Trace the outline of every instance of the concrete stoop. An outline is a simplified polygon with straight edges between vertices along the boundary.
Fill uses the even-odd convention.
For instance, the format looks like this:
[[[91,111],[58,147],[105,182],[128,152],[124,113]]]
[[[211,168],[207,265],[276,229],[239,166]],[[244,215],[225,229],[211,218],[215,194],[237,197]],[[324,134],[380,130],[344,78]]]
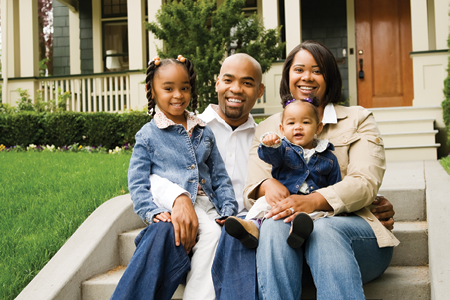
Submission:
[[[439,107],[393,107],[389,108],[376,108],[370,109],[376,120],[385,144],[386,156],[387,161],[437,160],[437,148],[441,146],[436,141],[436,135],[439,131],[435,129],[435,122],[441,123],[442,115],[442,109]]]
[[[450,239],[446,238],[446,232],[450,226],[448,201],[450,197],[450,177],[439,164],[435,161],[389,162],[383,185],[379,191],[394,203],[396,212],[394,233],[402,243],[395,248],[391,265],[382,276],[364,286],[367,299],[446,299],[450,293],[450,261],[447,256],[450,245]],[[143,223],[133,214],[129,195],[125,195],[109,201],[93,213],[66,244],[20,295],[17,299],[61,299],[94,300],[109,299],[122,275],[135,249],[133,240],[142,228]],[[315,290],[305,290],[302,299],[315,299]],[[182,299],[183,287],[180,286],[172,299]],[[108,238],[99,239],[100,235],[110,231],[114,231],[107,234]],[[87,247],[86,243],[92,243],[96,246]],[[92,223],[92,218],[98,221]]]

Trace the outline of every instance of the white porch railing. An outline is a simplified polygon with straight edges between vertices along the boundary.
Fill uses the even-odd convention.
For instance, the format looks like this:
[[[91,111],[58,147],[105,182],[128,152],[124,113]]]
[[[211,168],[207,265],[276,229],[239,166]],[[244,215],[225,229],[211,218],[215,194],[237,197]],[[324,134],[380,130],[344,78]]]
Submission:
[[[70,95],[66,101],[67,110],[81,112],[116,112],[123,111],[130,106],[130,93],[129,89],[130,83],[130,79],[129,75],[125,73],[121,74],[106,74],[81,75],[62,77],[44,78],[40,79],[40,84],[42,92],[42,98],[46,103],[50,100],[55,100],[58,104],[58,98],[66,92],[70,92]]]

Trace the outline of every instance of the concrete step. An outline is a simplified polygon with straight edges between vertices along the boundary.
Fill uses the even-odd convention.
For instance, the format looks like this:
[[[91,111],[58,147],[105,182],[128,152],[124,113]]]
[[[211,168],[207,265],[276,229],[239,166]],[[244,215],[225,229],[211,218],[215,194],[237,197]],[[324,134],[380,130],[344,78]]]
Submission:
[[[436,143],[436,137],[435,137],[439,130],[431,130],[429,131],[422,131],[404,132],[386,133],[382,133],[382,139],[383,137],[385,147],[391,147],[407,145],[418,145],[416,146],[434,144]]]
[[[432,143],[434,144],[412,145],[407,145],[397,146],[385,147],[386,161],[390,162],[401,161],[409,161],[432,160],[437,160],[437,155],[438,149],[441,145],[438,143]]]
[[[442,120],[442,107],[438,106],[431,107],[401,107],[379,108],[373,108],[369,109],[373,114],[377,122],[383,120],[397,120],[402,119],[425,118],[430,118],[438,120]]]
[[[428,267],[389,267],[382,276],[364,285],[364,291],[367,300],[397,300],[401,299],[416,300],[414,299],[426,300],[431,299]],[[316,292],[315,288],[305,288],[301,299],[316,299]]]
[[[424,170],[424,161],[410,161],[408,162],[387,162],[386,171],[379,193],[384,195],[394,205],[394,209],[396,213],[394,217],[397,222],[403,222],[426,221],[425,183]]]
[[[434,130],[434,124],[435,120],[431,118],[419,118],[415,119],[404,119],[382,120],[377,120],[377,124],[379,129],[382,134],[388,133],[399,132],[425,131]]]
[[[380,299],[387,300],[410,299],[430,299],[430,285],[429,280],[428,267],[389,267],[384,274],[375,280],[365,285],[364,288],[367,299]],[[121,266],[106,273],[95,277],[83,282],[82,287],[82,300],[106,300],[110,298],[114,290],[124,271],[125,267]],[[306,288],[301,299],[315,299],[315,288]],[[175,293],[172,299],[181,300],[183,295],[184,287],[180,286]]]
[[[83,282],[81,287],[82,291],[82,300],[108,300],[112,295],[117,285],[125,270],[126,266],[119,266],[117,267],[107,272],[108,273],[101,274]],[[174,300],[181,300],[183,295],[184,290],[184,286],[180,285],[172,298]]]
[[[396,222],[393,231],[396,236],[402,243],[397,247],[395,249],[391,265],[400,266],[424,266],[428,264],[428,235],[426,222]],[[143,228],[123,233],[119,235],[119,245],[120,265],[127,266],[135,250],[134,240],[137,235]]]
[[[428,256],[428,231],[427,222],[395,222],[393,232],[400,241],[400,245],[394,248],[393,257],[390,266],[427,266],[429,261]]]

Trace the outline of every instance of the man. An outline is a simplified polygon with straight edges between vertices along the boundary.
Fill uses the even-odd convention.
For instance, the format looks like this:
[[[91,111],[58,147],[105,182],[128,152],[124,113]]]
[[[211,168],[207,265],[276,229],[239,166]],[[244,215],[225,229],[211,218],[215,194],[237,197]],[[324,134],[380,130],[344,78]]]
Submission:
[[[188,255],[194,245],[198,227],[198,221],[190,198],[174,185],[165,199],[160,199],[168,206],[172,208],[170,222],[158,222],[147,227],[136,239],[137,249],[111,299],[170,299],[178,286],[191,268]],[[227,58],[222,65],[216,84],[216,91],[218,95],[218,105],[209,105],[200,118],[208,124],[214,132],[218,148],[232,182],[239,208],[239,215],[245,215],[246,211],[243,204],[243,192],[246,180],[248,156],[256,125],[250,113],[257,99],[263,96],[264,90],[261,67],[255,59],[246,54],[236,54]],[[216,256],[211,270],[216,299],[257,299],[255,251],[246,248],[237,240],[231,237],[223,231],[216,252]],[[387,210],[393,213],[392,208],[388,206]],[[223,226],[224,220],[218,222]]]

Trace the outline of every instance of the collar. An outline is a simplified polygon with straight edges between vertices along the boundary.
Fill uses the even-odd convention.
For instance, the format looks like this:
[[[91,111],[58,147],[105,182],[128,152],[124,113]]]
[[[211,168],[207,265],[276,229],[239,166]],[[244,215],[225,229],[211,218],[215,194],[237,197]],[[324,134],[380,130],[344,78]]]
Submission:
[[[337,116],[336,112],[335,107],[332,103],[329,103],[324,109],[323,117],[322,122],[324,125],[327,124],[337,124]]]
[[[209,104],[208,106],[203,113],[199,116],[204,122],[209,123],[214,120],[215,120],[222,124],[231,129],[231,126],[223,120],[217,112],[216,109],[220,109],[218,105],[213,104]],[[251,114],[249,114],[247,121],[236,128],[235,131],[248,129],[249,128],[255,128],[257,125],[254,120]]]
[[[157,111],[154,117],[155,122],[157,127],[160,129],[164,129],[170,126],[176,125],[178,125],[168,118],[166,116],[163,112],[159,111]],[[207,125],[199,118],[193,113],[186,110],[185,110],[184,114],[185,114],[187,121],[187,131],[188,131],[197,125],[204,127]]]
[[[313,150],[316,152],[321,153],[330,148],[330,150],[334,150],[334,146],[330,143],[328,139],[319,139],[315,138],[313,143],[314,147],[315,148],[309,149],[305,149],[301,146],[294,144],[291,142],[285,137],[282,138],[285,140],[285,141],[293,146],[298,147],[304,150]]]

